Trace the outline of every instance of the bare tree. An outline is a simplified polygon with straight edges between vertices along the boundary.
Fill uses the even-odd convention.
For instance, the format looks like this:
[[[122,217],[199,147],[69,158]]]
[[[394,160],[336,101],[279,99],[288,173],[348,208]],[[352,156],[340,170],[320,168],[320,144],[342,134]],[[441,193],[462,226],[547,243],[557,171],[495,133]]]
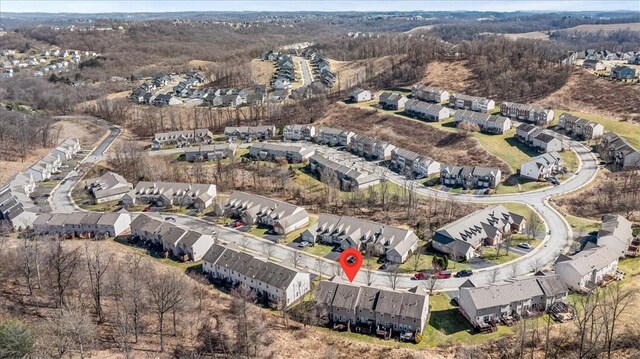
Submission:
[[[319,277],[321,280],[327,268],[328,264],[322,259],[317,259],[315,260],[316,268],[317,273],[318,271]]]
[[[395,265],[394,265],[392,269],[387,270],[386,274],[389,284],[393,290],[395,290],[400,279],[399,266]]]
[[[268,261],[272,256],[274,252],[274,244],[270,242],[268,243],[264,243],[262,247],[262,252],[265,256]]]
[[[533,273],[536,273],[542,270],[543,266],[544,267],[541,262],[537,257],[530,265],[530,268]]]
[[[94,241],[92,250],[89,247],[89,242],[86,240],[84,248],[85,257],[87,265],[87,272],[89,279],[91,292],[94,302],[94,308],[98,317],[98,323],[102,323],[104,319],[102,304],[105,286],[105,277],[113,256],[111,253],[104,252],[101,247],[99,248],[98,242]]]
[[[248,247],[249,240],[248,236],[244,235],[243,235],[240,240],[240,247],[244,250],[246,251]]]
[[[267,347],[269,340],[269,328],[267,322],[260,311],[256,307],[252,305],[255,299],[252,290],[246,286],[242,285],[232,291],[231,312],[235,321],[234,332],[236,336],[236,341],[235,350],[238,355],[246,358],[261,357],[268,356],[264,351]]]
[[[56,306],[61,307],[65,302],[67,290],[75,273],[75,269],[79,260],[78,249],[67,250],[63,247],[61,239],[55,239],[49,242],[47,265],[47,271],[49,275],[49,280],[53,289],[56,300]]]
[[[535,239],[536,234],[543,233],[544,223],[541,218],[536,212],[532,211],[530,215],[527,220],[527,226],[526,224],[525,232],[530,240]]]
[[[510,266],[510,278],[516,278],[518,275],[519,267],[517,263],[514,263],[514,264]]]
[[[299,267],[302,263],[303,258],[303,254],[299,251],[294,249],[289,252],[288,258],[291,262],[294,268],[299,268]]]
[[[150,303],[155,312],[158,321],[159,337],[160,352],[164,352],[164,327],[165,315],[176,307],[183,300],[186,289],[186,283],[183,275],[174,271],[164,271],[150,274],[146,282],[147,291],[149,292]]]
[[[422,257],[423,247],[419,246],[418,246],[415,252],[412,257],[412,262],[414,269],[414,271],[418,271],[418,269],[420,265],[421,262],[420,261]]]
[[[576,326],[579,343],[579,357],[583,358],[587,357],[596,350],[597,345],[604,328],[599,323],[600,292],[596,290],[586,295],[574,297],[572,304],[574,315],[574,325]]]
[[[494,283],[497,282],[500,276],[500,272],[499,269],[496,268],[490,272],[490,283]]]
[[[424,285],[426,290],[430,296],[432,295],[437,283],[437,279],[435,275],[429,275],[424,282]]]
[[[85,358],[87,354],[87,350],[91,349],[96,335],[96,327],[91,318],[80,306],[69,306],[64,308],[55,316],[50,319],[45,327],[48,333],[47,344],[50,350],[56,353],[56,356],[62,357],[70,348],[75,347],[80,358]]]
[[[600,308],[602,318],[605,329],[605,349],[607,353],[607,358],[611,358],[613,349],[616,341],[616,330],[620,316],[625,312],[627,308],[634,300],[636,294],[635,290],[623,288],[620,283],[615,283],[615,284],[604,290],[602,301]]]
[[[33,295],[33,288],[34,286],[33,282],[36,271],[34,267],[34,252],[33,245],[29,239],[25,235],[21,242],[20,250],[22,261],[20,267],[20,272],[27,282],[27,286],[29,295]]]

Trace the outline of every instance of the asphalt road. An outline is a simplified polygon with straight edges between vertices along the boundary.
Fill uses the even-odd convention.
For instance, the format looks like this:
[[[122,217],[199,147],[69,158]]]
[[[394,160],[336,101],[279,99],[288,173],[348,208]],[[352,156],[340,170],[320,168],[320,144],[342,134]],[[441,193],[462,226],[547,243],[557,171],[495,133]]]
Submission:
[[[301,69],[302,75],[302,86],[306,86],[311,84],[313,82],[313,78],[310,66],[308,60],[305,59],[301,57],[294,57],[298,62]]]
[[[502,279],[532,274],[533,268],[550,267],[559,254],[567,250],[572,240],[573,232],[562,216],[547,203],[550,197],[573,191],[587,184],[596,176],[598,169],[598,161],[586,146],[571,140],[570,145],[580,158],[582,164],[576,174],[558,186],[537,191],[515,194],[482,196],[453,194],[419,186],[415,190],[422,195],[443,198],[451,198],[457,201],[480,203],[518,202],[527,204],[540,214],[549,233],[538,247],[528,252],[513,262],[481,269],[474,271],[473,279],[476,284],[486,284],[492,282],[495,277]],[[178,223],[187,227],[204,231],[217,232],[219,240],[237,244],[257,253],[264,253],[266,246],[270,247],[271,256],[279,260],[291,262],[296,255],[300,267],[316,273],[344,275],[336,262],[305,253],[297,249],[283,245],[276,245],[269,241],[228,228],[219,226],[201,219],[182,215],[166,214],[176,218]],[[67,179],[53,194],[52,206],[55,211],[68,212],[76,210],[75,203],[71,200],[70,193],[74,184],[81,178],[81,174],[73,171]],[[306,144],[326,154],[339,157],[354,167],[380,173],[381,167],[340,150],[312,144]],[[94,163],[105,157],[105,151],[121,131],[116,127],[110,127],[111,133],[84,161]],[[438,281],[436,289],[443,291],[456,290],[467,278],[452,278]],[[373,285],[390,287],[391,280],[389,273],[373,271],[370,279]],[[398,277],[396,288],[410,288],[422,284],[405,274]],[[385,175],[387,179],[401,186],[406,186],[405,178],[388,170]],[[367,273],[360,271],[353,282],[363,285],[367,285]],[[156,154],[167,154],[181,152],[185,149],[172,149],[152,152]]]

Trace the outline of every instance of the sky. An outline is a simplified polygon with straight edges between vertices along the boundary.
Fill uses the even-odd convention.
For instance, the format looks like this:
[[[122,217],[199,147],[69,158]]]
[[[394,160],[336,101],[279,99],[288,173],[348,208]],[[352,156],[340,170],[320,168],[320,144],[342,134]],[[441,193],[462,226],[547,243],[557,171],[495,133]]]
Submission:
[[[260,1],[248,0],[229,1],[225,0],[205,0],[195,1],[191,0],[175,1],[153,0],[54,0],[0,0],[0,13],[6,12],[93,13],[116,12],[167,12],[190,11],[407,11],[416,10],[439,11],[473,10],[480,11],[591,11],[624,10],[640,11],[640,0],[564,0],[523,1],[515,0],[424,1],[388,0],[339,1],[335,0],[299,0],[295,1],[267,0]]]

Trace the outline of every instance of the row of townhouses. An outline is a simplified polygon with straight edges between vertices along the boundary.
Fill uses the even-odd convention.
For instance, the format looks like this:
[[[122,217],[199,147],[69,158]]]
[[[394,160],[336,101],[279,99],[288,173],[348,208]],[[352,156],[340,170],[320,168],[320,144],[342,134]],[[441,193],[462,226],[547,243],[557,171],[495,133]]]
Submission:
[[[293,58],[289,55],[279,55],[274,61],[275,66],[276,70],[273,77],[272,82],[272,88],[279,90],[287,89],[291,88],[292,84],[296,80]]]
[[[194,162],[195,161],[214,161],[229,158],[233,158],[236,152],[237,145],[233,143],[225,143],[223,144],[211,144],[189,147],[184,151],[186,161]]]
[[[519,215],[508,211],[503,205],[495,205],[475,212],[446,225],[437,230],[433,237],[432,244],[433,248],[452,257],[456,260],[468,260],[478,255],[478,249],[482,246],[495,246],[500,244],[503,240],[504,236],[509,234],[523,231],[526,226],[526,219]]]
[[[428,296],[411,292],[403,292],[371,287],[365,287],[332,281],[321,281],[315,299],[316,303],[327,313],[329,321],[346,325],[353,331],[358,327],[368,328],[368,332],[375,332],[376,330],[419,333],[423,331],[429,316],[429,303]]]
[[[306,59],[310,60],[313,67],[314,78],[319,79],[325,86],[329,87],[333,87],[337,79],[337,75],[332,69],[331,64],[328,58],[320,53],[317,49],[311,48],[307,48],[302,52],[302,56]]]
[[[32,175],[35,182],[40,182],[49,180],[52,176],[54,174],[59,172],[63,161],[70,160],[75,157],[80,150],[80,141],[76,138],[68,138],[62,142],[59,146],[54,149],[47,155],[26,170],[28,172]]]
[[[457,110],[454,116],[454,122],[457,126],[464,122],[467,122],[475,124],[479,127],[481,132],[493,134],[503,134],[511,128],[511,120],[506,117],[486,114],[473,111],[463,110]]]
[[[517,140],[530,146],[542,153],[557,152],[563,151],[564,147],[563,142],[555,133],[549,130],[543,129],[532,124],[522,123],[516,129],[516,134],[515,136]]]
[[[164,221],[161,216],[155,216],[144,214],[140,214],[130,223],[131,233],[131,237],[135,240],[140,240],[151,243],[158,246],[162,246],[168,257],[175,257],[187,261],[200,261],[214,243],[214,239],[212,235],[193,230],[171,223]]]
[[[331,146],[348,146],[355,133],[347,130],[338,129],[329,127],[321,127],[318,131],[316,138],[316,142],[326,145]]]
[[[458,93],[451,93],[449,99],[449,106],[456,109],[462,109],[475,111],[480,112],[489,113],[493,111],[495,106],[495,101],[486,98],[474,96]]]
[[[588,242],[580,252],[571,256],[560,255],[555,263],[555,271],[569,288],[576,291],[586,292],[592,290],[604,282],[621,278],[621,274],[617,269],[619,259],[628,256],[636,256],[638,252],[639,241],[633,237],[632,224],[622,216],[616,215],[603,215],[602,220],[602,226],[597,235],[596,242]]]
[[[381,107],[386,110],[393,110],[400,111],[404,109],[406,104],[409,99],[405,96],[397,93],[389,92],[383,92],[379,97],[378,102]]]
[[[214,280],[224,282],[231,287],[243,285],[251,289],[259,301],[271,303],[281,308],[286,308],[297,301],[310,291],[311,285],[310,274],[282,263],[275,263],[266,259],[257,257],[230,246],[225,246],[214,243],[204,256],[202,268],[204,273]]]
[[[465,189],[488,188],[496,188],[499,184],[501,180],[501,170],[497,168],[493,168],[468,166],[458,166],[446,164],[442,164],[440,171],[440,183],[446,186],[451,187],[461,186]]]
[[[260,224],[272,228],[275,233],[283,235],[289,233],[305,226],[309,223],[309,216],[307,212],[304,208],[284,202],[257,195],[239,191],[234,191],[230,196],[223,208],[216,208],[217,214],[223,214],[228,217],[238,218],[247,225],[255,225]]]
[[[271,161],[277,158],[285,158],[290,163],[297,163],[305,161],[311,157],[315,152],[315,150],[311,148],[307,148],[297,144],[279,143],[272,143],[262,142],[253,144],[250,148],[248,154],[249,157],[260,160],[267,160]]]
[[[449,101],[450,97],[450,93],[446,90],[440,88],[427,86],[423,84],[417,84],[412,87],[412,96],[417,99],[423,101],[431,102],[439,104]]]
[[[39,234],[57,235],[74,237],[89,238],[103,235],[110,237],[115,237],[120,235],[130,229],[131,217],[129,213],[103,213],[78,211],[70,213],[45,213],[39,214],[33,223],[33,231]]]
[[[85,188],[94,200],[94,203],[102,203],[112,201],[118,201],[122,199],[122,197],[133,189],[133,185],[120,175],[109,171],[98,177],[85,179]]]
[[[500,105],[500,111],[502,115],[510,118],[513,120],[523,121],[535,124],[541,126],[545,126],[552,122],[554,118],[554,114],[553,110],[543,108],[543,107],[511,102],[505,102]]]
[[[30,228],[35,220],[39,211],[29,196],[35,190],[36,184],[31,173],[27,172],[21,172],[12,177],[4,186],[0,187],[0,220],[5,221],[10,224],[13,229],[20,230]]]
[[[395,146],[387,142],[371,137],[358,134],[354,134],[347,145],[347,149],[351,152],[359,156],[367,159],[380,160],[390,159],[391,153]]]
[[[185,147],[192,143],[200,143],[209,144],[213,139],[213,135],[211,131],[205,128],[203,129],[199,129],[175,131],[156,133],[151,142],[151,148],[155,150],[159,149],[165,146],[172,145],[178,147]]]
[[[329,185],[335,185],[344,191],[355,191],[365,189],[380,183],[380,177],[376,174],[360,171],[335,161],[320,154],[316,153],[309,158],[309,169],[318,176],[321,181]],[[333,175],[338,183],[330,183]]]
[[[317,223],[303,232],[300,238],[311,243],[323,243],[331,245],[339,245],[342,249],[355,248],[375,256],[386,256],[388,261],[396,263],[404,263],[418,248],[418,237],[413,231],[353,217],[328,214],[321,214]]]
[[[374,97],[374,96],[370,90],[368,90],[360,88],[356,88],[351,91],[349,96],[349,100],[356,103],[365,102],[371,101]]]
[[[482,286],[476,286],[471,279],[467,281],[459,288],[458,298],[459,311],[474,327],[481,329],[494,326],[511,318],[536,316],[543,314],[556,303],[565,303],[568,295],[568,288],[558,275],[539,273],[532,277],[517,279],[511,279]]]
[[[533,180],[544,180],[554,175],[563,172],[564,164],[562,157],[556,152],[550,152],[534,157],[531,161],[523,163],[520,168],[520,177]]]
[[[429,103],[421,100],[413,99],[409,99],[405,104],[404,108],[404,112],[408,115],[423,120],[431,122],[439,122],[446,119],[450,117],[450,112],[448,108],[443,106],[439,104]]]
[[[604,129],[603,125],[593,122],[583,118],[566,113],[562,113],[559,117],[558,128],[565,130],[567,134],[575,138],[583,140],[591,140],[600,138],[604,133]]]
[[[435,161],[428,157],[419,154],[412,151],[396,147],[391,151],[391,167],[399,173],[407,175],[408,177],[425,178],[440,172],[441,165],[439,162]]]
[[[260,126],[250,126],[230,127],[226,127],[224,131],[224,135],[227,140],[231,141],[235,141],[239,140],[243,141],[250,142],[254,140],[268,140],[273,138],[278,135],[278,130],[275,126],[271,125],[262,125]]]
[[[309,141],[316,137],[316,127],[312,125],[304,125],[295,124],[291,125],[286,125],[283,129],[283,136],[285,140],[296,141],[304,140]]]
[[[611,132],[606,132],[601,138],[599,145],[596,148],[602,158],[607,162],[612,164],[614,168],[624,170],[640,168],[640,152],[632,146],[627,140],[615,133]]]
[[[144,205],[148,204],[163,207],[169,206],[192,207],[199,210],[203,210],[211,205],[216,197],[216,186],[212,184],[198,184],[167,182],[161,182],[139,181],[136,186],[122,197],[122,203],[126,206],[130,206],[139,204]]]

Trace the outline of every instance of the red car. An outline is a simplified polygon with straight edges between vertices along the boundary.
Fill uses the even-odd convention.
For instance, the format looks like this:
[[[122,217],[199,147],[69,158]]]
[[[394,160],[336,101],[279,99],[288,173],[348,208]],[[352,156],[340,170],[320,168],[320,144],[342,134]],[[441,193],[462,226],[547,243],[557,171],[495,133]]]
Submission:
[[[440,271],[436,273],[436,278],[439,279],[446,279],[451,278],[452,275],[451,272],[447,271]]]
[[[244,223],[241,221],[237,221],[234,223],[234,227],[237,228],[239,228],[244,226]]]
[[[144,208],[142,212],[149,212],[151,210],[151,206],[148,206]]]
[[[417,280],[425,280],[429,277],[423,272],[419,272],[415,274],[414,277]]]

